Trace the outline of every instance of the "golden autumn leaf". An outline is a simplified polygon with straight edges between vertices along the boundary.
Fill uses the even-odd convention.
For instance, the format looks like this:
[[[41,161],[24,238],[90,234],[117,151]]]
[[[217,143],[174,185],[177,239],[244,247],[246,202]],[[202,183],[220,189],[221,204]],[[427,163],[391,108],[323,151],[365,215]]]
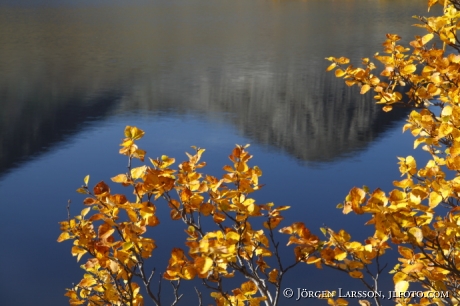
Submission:
[[[335,76],[338,77],[343,77],[346,73],[345,71],[341,69],[337,69],[336,71],[335,69]]]
[[[360,93],[363,94],[364,94],[369,91],[371,87],[369,86],[371,85],[365,84],[361,87],[361,89]]]
[[[213,215],[213,219],[215,223],[222,223],[226,218],[227,217],[223,214],[218,212],[215,212]]]
[[[133,140],[137,140],[141,138],[142,138],[145,133],[144,131],[134,126],[126,126],[125,131],[125,136]]]
[[[88,190],[84,188],[78,188],[76,191],[79,193],[83,194],[87,194],[88,192]]]
[[[332,298],[328,298],[328,305],[335,306],[346,306],[348,305],[348,301],[342,298],[338,298],[337,300],[333,300]]]
[[[429,206],[433,208],[437,206],[442,200],[442,196],[438,193],[435,191],[434,191],[430,193],[429,202]]]
[[[344,260],[347,256],[347,252],[345,251],[341,251],[340,249],[336,249],[339,251],[337,252],[339,253],[335,254],[334,258],[339,261],[340,261]]]
[[[363,275],[361,271],[352,271],[348,273],[350,274],[349,275],[353,278],[363,278]]]
[[[278,269],[274,268],[276,269],[273,269],[273,270],[269,272],[269,282],[273,283],[277,283],[278,281],[278,276],[279,272]]]
[[[115,230],[112,226],[107,223],[103,223],[103,224],[99,226],[98,233],[99,238],[103,239],[107,239],[110,236],[115,232]]]
[[[395,291],[398,292],[402,293],[406,292],[409,287],[409,282],[404,280],[398,281],[400,282],[395,283]]]
[[[421,229],[416,227],[413,227],[409,229],[409,233],[416,239],[417,243],[421,243],[423,240],[423,234]]]
[[[128,182],[128,178],[127,178],[126,174],[120,174],[116,176],[111,178],[112,181],[118,183],[124,183]]]
[[[267,221],[263,223],[263,226],[268,229],[272,229],[276,228],[283,219],[283,217],[281,216],[277,216],[275,217],[270,217]]]
[[[201,274],[206,274],[211,268],[213,264],[213,260],[209,257],[197,257],[194,264],[197,271]]]
[[[210,203],[202,203],[200,207],[200,212],[205,216],[209,216],[214,210],[214,206]]]
[[[326,71],[330,71],[334,69],[337,65],[336,63],[334,63],[330,64],[327,68]]]
[[[434,35],[431,33],[429,33],[425,35],[422,38],[422,44],[424,45],[434,38]]]
[[[90,175],[86,175],[83,181],[84,181],[85,185],[87,186],[89,182]]]
[[[241,291],[245,294],[253,295],[254,294],[257,292],[257,286],[251,281],[247,281],[241,285]]]
[[[61,242],[66,240],[71,239],[70,234],[67,232],[62,232],[59,237],[58,236],[57,242]]]
[[[87,215],[91,208],[89,207],[85,208],[81,211],[81,216],[83,217]]]

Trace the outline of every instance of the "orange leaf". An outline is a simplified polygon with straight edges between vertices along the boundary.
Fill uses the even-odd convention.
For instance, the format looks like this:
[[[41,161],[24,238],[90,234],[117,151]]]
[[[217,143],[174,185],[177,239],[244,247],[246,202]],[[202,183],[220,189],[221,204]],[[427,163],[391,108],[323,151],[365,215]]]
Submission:
[[[349,275],[354,278],[363,278],[363,275],[361,271],[352,271],[348,273],[350,274]]]

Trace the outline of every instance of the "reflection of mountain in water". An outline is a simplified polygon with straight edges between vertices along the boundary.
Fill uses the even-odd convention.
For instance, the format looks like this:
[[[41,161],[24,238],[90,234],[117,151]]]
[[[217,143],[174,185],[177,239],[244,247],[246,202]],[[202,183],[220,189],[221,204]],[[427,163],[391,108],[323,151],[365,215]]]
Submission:
[[[366,98],[346,87],[331,74],[326,74],[324,57],[339,52],[357,59],[366,54],[374,54],[387,31],[400,32],[404,37],[412,36],[412,32],[401,33],[402,11],[418,12],[412,8],[420,6],[417,0],[405,1],[402,8],[393,6],[391,1],[366,2],[313,0],[303,2],[221,1],[177,2],[175,6],[166,1],[135,5],[82,8],[0,8],[0,101],[0,174],[27,157],[41,153],[83,127],[85,122],[106,116],[140,110],[206,114],[210,120],[223,120],[237,127],[240,132],[256,142],[277,147],[304,161],[330,161],[365,147],[394,122],[402,118],[404,114],[393,112],[386,114]]]
[[[48,97],[44,98],[39,96],[27,97],[32,100],[14,100],[13,104],[11,100],[2,99],[3,106],[3,110],[0,122],[0,175],[4,173],[24,160],[50,150],[55,146],[76,133],[81,132],[84,125],[90,121],[103,118],[112,107],[117,95],[108,95],[96,98],[85,103],[84,98],[80,95],[75,95],[62,100],[57,99],[53,101]]]
[[[286,77],[279,81],[284,85],[278,94],[279,100],[269,100],[263,111],[258,112],[256,100],[263,97],[263,92],[255,92],[248,102],[255,105],[243,107],[234,120],[241,131],[258,142],[278,147],[301,160],[311,162],[331,161],[365,148],[396,121],[404,117],[406,113],[401,111],[388,114],[384,112],[368,98],[361,97],[357,91],[349,89],[337,84],[340,80],[326,76],[322,76],[311,90],[313,97],[305,96],[296,94],[296,88],[292,86],[292,80]]]
[[[273,146],[287,152],[300,160],[311,162],[329,162],[365,148],[380,135],[408,114],[405,110],[397,109],[389,113],[382,112],[381,106],[376,105],[370,96],[361,96],[358,89],[351,89],[347,87],[331,73],[322,72],[317,79],[296,73],[281,75],[271,75],[267,72],[256,75],[245,75],[235,72],[233,76],[229,71],[222,71],[207,75],[203,72],[193,71],[193,75],[197,76],[198,81],[191,87],[171,95],[163,91],[172,86],[166,78],[158,84],[152,81],[147,84],[137,86],[135,92],[122,97],[118,111],[123,113],[133,108],[149,111],[199,112],[212,119],[231,123],[245,136],[260,144]]]

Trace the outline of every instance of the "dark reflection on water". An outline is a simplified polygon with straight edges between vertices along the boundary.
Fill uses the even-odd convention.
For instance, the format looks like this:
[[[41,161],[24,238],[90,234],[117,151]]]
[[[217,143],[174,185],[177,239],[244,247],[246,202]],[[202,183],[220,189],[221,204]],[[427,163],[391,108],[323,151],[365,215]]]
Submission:
[[[203,1],[163,2],[159,1],[147,5],[143,2],[127,5],[44,8],[4,7],[0,10],[0,95],[2,106],[0,125],[0,174],[24,158],[35,155],[52,146],[56,141],[68,138],[68,132],[81,129],[86,119],[103,117],[109,112],[121,113],[139,110],[171,110],[177,113],[198,112],[219,120],[227,120],[236,126],[240,132],[258,142],[277,147],[305,161],[331,161],[363,148],[402,115],[394,113],[384,114],[366,98],[361,97],[324,72],[324,56],[346,54],[357,59],[378,49],[386,31],[399,31],[398,26],[412,13],[415,1],[406,1],[398,11],[391,6],[391,1],[364,2],[344,1],[339,3],[334,1],[279,2],[251,1],[221,2]],[[409,29],[403,36],[411,38],[413,29]],[[223,113],[230,114],[230,118],[222,118]]]
[[[400,126],[406,112],[397,111],[386,114],[373,104],[370,96],[362,96],[325,71],[327,64],[323,57],[347,55],[356,62],[378,50],[386,32],[401,34],[408,41],[416,31],[409,16],[425,13],[425,8],[418,0],[394,1],[325,0],[291,1],[238,0],[234,1],[197,0],[177,1],[57,1],[0,1],[0,195],[5,204],[0,206],[0,246],[0,301],[12,305],[62,305],[66,303],[61,291],[82,276],[66,245],[57,245],[54,238],[58,236],[57,222],[66,218],[65,205],[84,175],[91,173],[93,182],[110,177],[126,164],[115,154],[124,124],[139,124],[156,143],[146,148],[152,157],[162,154],[180,157],[190,144],[209,149],[210,171],[219,171],[232,144],[252,142],[258,163],[265,170],[264,182],[271,187],[261,192],[260,202],[272,201],[294,207],[287,214],[291,220],[305,217],[313,229],[327,220],[331,225],[343,220],[342,215],[334,215],[324,207],[334,207],[353,184],[387,187],[388,178],[398,172],[381,165],[395,164],[393,142],[400,144],[402,138],[391,127]],[[176,235],[174,226],[167,226],[158,238],[159,245]],[[299,285],[325,290],[313,276]],[[331,280],[331,287],[340,285],[346,277]],[[168,218],[168,211],[158,210],[162,217]],[[164,263],[168,258],[162,254],[157,258]],[[324,189],[333,183],[335,192]],[[293,278],[303,278],[303,270]],[[29,295],[21,294],[26,287]],[[324,167],[310,167],[319,163]]]
[[[92,121],[99,120],[107,115],[117,98],[116,94],[108,94],[102,97],[98,98],[83,104],[81,97],[75,96],[66,101],[61,101],[51,108],[45,108],[39,104],[44,100],[36,100],[37,103],[27,104],[21,109],[21,121],[13,117],[6,117],[2,122],[2,129],[3,133],[0,134],[0,147],[5,149],[0,151],[0,175],[5,174],[7,170],[21,165],[21,163],[39,154],[50,151],[56,144],[64,141],[82,129],[82,123],[88,124]]]

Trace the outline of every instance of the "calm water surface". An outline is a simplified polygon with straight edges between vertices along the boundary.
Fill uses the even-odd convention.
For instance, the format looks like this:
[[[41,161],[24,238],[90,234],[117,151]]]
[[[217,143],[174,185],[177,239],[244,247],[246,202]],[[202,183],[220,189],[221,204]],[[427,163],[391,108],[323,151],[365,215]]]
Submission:
[[[0,1],[0,218],[0,303],[6,305],[65,305],[64,289],[80,281],[83,272],[71,256],[69,243],[55,243],[60,231],[57,222],[67,218],[66,201],[72,199],[72,213],[79,213],[82,197],[75,193],[86,174],[91,174],[91,182],[95,183],[125,171],[126,160],[116,153],[125,125],[136,125],[146,131],[146,137],[140,144],[152,158],[164,154],[181,159],[192,144],[206,148],[207,171],[218,176],[234,144],[250,143],[255,162],[265,171],[261,181],[267,185],[256,198],[260,203],[272,201],[279,205],[291,205],[286,222],[303,221],[313,230],[325,224],[337,229],[344,227],[359,237],[367,237],[361,226],[367,219],[343,215],[335,207],[353,186],[381,187],[390,190],[392,180],[399,178],[395,157],[413,154],[410,135],[401,135],[401,128],[406,115],[404,111],[386,114],[373,104],[370,96],[359,96],[357,91],[346,87],[331,74],[326,74],[324,57],[346,55],[356,62],[377,52],[386,33],[399,33],[407,41],[418,33],[410,16],[425,13],[425,2],[417,0],[395,1],[388,0],[230,1],[193,0],[145,1]],[[326,270],[319,273],[314,267],[304,267],[291,275],[285,286],[322,290],[344,288],[364,290],[359,283]],[[169,212],[160,206],[158,213],[163,224],[151,231],[160,249],[153,254],[159,272],[166,264],[172,244],[168,241],[184,232],[168,220]],[[183,305],[188,305],[196,297],[183,286],[189,298]],[[287,261],[293,258],[290,249],[285,255]],[[281,305],[291,304],[287,299]]]

